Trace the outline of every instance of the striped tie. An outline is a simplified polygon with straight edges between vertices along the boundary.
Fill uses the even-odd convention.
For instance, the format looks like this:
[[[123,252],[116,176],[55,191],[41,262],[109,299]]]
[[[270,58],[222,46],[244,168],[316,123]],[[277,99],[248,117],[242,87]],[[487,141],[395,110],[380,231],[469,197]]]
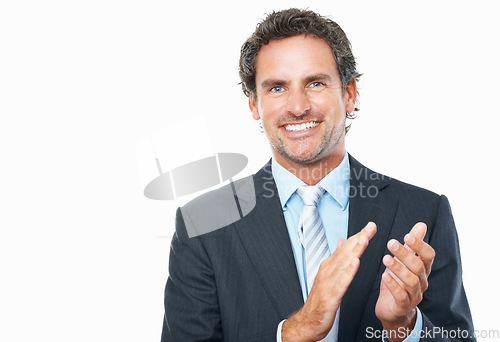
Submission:
[[[305,252],[305,256],[307,280],[307,292],[309,294],[321,262],[329,256],[330,252],[321,220],[318,212],[317,205],[325,190],[316,186],[305,186],[297,189],[297,192],[302,199],[304,206],[299,222],[299,233]]]

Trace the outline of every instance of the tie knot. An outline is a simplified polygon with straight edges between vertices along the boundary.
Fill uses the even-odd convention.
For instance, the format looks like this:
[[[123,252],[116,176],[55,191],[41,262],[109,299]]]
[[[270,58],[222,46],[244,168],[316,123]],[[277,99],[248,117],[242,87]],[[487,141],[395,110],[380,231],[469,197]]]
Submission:
[[[297,189],[297,192],[301,198],[305,206],[317,206],[318,203],[325,190],[323,188],[316,186],[304,186]]]

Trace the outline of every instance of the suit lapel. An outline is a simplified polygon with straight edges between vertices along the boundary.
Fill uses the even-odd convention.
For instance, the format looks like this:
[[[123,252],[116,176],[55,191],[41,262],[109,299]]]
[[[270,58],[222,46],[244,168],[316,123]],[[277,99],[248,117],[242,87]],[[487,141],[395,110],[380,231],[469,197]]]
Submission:
[[[271,164],[269,163],[254,176],[256,205],[253,211],[235,223],[236,230],[260,280],[281,321],[304,305],[291,244],[274,180],[271,171]],[[343,299],[340,312],[339,341],[351,340],[356,336],[360,321],[365,310],[368,297],[373,287],[393,222],[398,202],[390,196],[391,191],[384,191],[389,184],[388,178],[369,170],[349,155],[351,168],[351,178],[349,212],[348,237],[356,234],[370,221],[377,223],[377,231],[361,258],[361,265]]]
[[[377,223],[377,232],[370,242],[360,259],[361,263],[357,273],[346,293],[341,304],[339,335],[339,341],[352,340],[356,336],[360,321],[365,310],[369,295],[373,288],[386,246],[387,241],[394,219],[398,202],[390,196],[390,191],[384,191],[389,184],[388,177],[375,173],[362,165],[350,155],[351,174],[348,237],[357,233],[370,221]]]
[[[281,320],[286,318],[292,313],[298,310],[303,304],[303,299],[291,244],[274,180],[271,171],[271,164],[269,163],[254,176],[256,203],[254,210],[242,219],[235,223],[236,230],[260,280]]]

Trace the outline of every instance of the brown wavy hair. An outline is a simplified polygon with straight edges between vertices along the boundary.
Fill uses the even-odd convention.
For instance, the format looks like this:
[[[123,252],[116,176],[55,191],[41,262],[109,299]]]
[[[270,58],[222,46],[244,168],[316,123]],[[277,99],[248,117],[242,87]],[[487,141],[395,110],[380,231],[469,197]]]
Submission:
[[[255,31],[246,41],[241,47],[239,65],[239,74],[241,81],[242,90],[246,96],[253,95],[256,99],[256,85],[255,81],[256,73],[255,63],[257,55],[263,45],[267,44],[271,41],[304,34],[315,36],[325,41],[330,47],[334,55],[341,80],[343,92],[346,88],[346,85],[354,79],[358,81],[362,74],[357,71],[355,59],[352,52],[351,45],[345,33],[337,23],[310,10],[303,10],[294,8],[284,10],[268,14],[266,18],[258,24]],[[352,119],[356,116],[352,113],[346,116]],[[359,110],[357,103],[355,111]]]

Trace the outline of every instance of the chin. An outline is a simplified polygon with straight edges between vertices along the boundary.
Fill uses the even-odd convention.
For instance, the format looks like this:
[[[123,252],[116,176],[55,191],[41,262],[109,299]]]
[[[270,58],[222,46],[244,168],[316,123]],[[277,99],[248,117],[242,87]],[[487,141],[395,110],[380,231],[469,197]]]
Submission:
[[[319,154],[321,154],[319,152],[315,153],[310,153],[310,151],[309,151],[302,153],[293,153],[289,151],[287,151],[288,153],[281,154],[284,156],[284,157],[298,164],[311,164],[315,163],[321,159]]]

